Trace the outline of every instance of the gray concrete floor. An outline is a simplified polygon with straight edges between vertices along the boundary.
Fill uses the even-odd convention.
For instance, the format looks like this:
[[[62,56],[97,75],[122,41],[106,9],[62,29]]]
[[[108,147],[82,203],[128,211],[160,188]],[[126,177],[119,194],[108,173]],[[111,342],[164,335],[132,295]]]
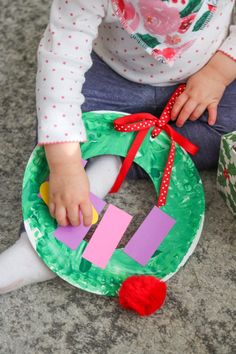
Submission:
[[[216,191],[215,181],[216,172],[202,173],[206,194],[206,219],[201,239],[194,254],[183,269],[168,282],[168,294],[165,306],[156,314],[148,318],[141,318],[132,313],[121,310],[117,304],[117,300],[98,296],[75,289],[59,279],[40,284],[29,286],[7,295],[0,297],[0,354],[56,353],[151,354],[157,353],[166,354],[203,354],[207,353],[232,354],[236,352],[234,339],[235,301],[235,220]],[[35,113],[34,90],[36,63],[35,53],[39,38],[47,22],[49,2],[45,0],[0,0],[0,161],[0,198],[1,202],[0,215],[0,253],[16,240],[18,228],[21,218],[21,185],[24,168],[34,144]],[[128,195],[128,203],[132,204],[134,192],[144,181],[139,181]],[[119,202],[130,187],[127,183],[119,198]]]

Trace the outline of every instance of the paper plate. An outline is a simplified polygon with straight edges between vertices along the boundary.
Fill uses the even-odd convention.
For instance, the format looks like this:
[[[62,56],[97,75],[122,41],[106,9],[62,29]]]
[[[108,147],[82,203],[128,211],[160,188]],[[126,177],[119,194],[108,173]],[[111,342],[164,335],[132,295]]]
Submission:
[[[56,239],[53,235],[57,227],[57,223],[50,215],[47,207],[43,201],[38,195],[40,186],[48,177],[49,171],[43,147],[36,147],[31,156],[27,165],[23,182],[22,205],[25,225],[28,236],[35,250],[50,269],[70,284],[87,291],[103,295],[115,296],[122,282],[128,277],[135,274],[153,275],[164,280],[168,279],[184,265],[196,246],[202,230],[205,208],[204,194],[201,180],[193,162],[187,153],[180,147],[176,146],[175,158],[167,201],[166,205],[160,209],[175,219],[176,223],[146,266],[142,266],[124,253],[122,249],[116,249],[106,268],[103,270],[81,257],[84,250],[87,245],[87,241],[82,241],[78,248],[73,251]],[[122,115],[118,112],[102,112],[91,112],[83,114],[83,119],[87,130],[88,142],[82,144],[82,154],[84,159],[106,154],[117,155],[125,157],[134,138],[135,133],[121,133],[114,130],[112,121]],[[152,139],[149,132],[136,156],[135,162],[143,168],[150,177],[158,196],[161,179],[170,147],[170,139],[163,131],[156,139]]]

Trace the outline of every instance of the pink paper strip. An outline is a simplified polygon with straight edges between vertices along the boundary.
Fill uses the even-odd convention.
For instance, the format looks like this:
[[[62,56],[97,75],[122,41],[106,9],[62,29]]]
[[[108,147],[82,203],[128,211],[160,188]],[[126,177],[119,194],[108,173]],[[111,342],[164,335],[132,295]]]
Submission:
[[[73,250],[77,249],[77,248],[84,238],[88,232],[91,227],[92,226],[86,227],[82,224],[81,225],[77,227],[71,226],[67,226],[65,227],[59,226],[54,233],[55,238],[56,238],[67,246],[71,249]],[[102,213],[101,212],[104,208],[106,204],[104,201],[91,193],[90,195],[90,199],[92,203],[98,214]]]
[[[133,217],[124,211],[110,204],[107,210],[94,233],[83,254],[82,257],[103,269],[105,268],[118,244],[131,221]]]
[[[145,219],[141,225],[128,243],[124,248],[124,252],[139,263],[144,266],[146,265],[151,257],[156,251],[163,240],[168,234],[172,228],[176,221],[171,217],[155,206],[154,207]]]

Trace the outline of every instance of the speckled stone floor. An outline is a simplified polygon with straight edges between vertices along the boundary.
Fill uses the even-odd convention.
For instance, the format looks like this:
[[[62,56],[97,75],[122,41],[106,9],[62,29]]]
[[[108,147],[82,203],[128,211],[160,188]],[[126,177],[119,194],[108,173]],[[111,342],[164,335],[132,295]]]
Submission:
[[[68,353],[111,354],[123,353],[128,354],[206,354],[231,354],[236,353],[234,324],[235,318],[235,239],[236,229],[235,220],[216,191],[215,182],[216,172],[201,173],[206,193],[206,219],[202,236],[194,254],[184,268],[168,282],[168,294],[165,306],[156,314],[148,318],[139,318],[134,314],[121,310],[117,304],[116,299],[101,297],[78,290],[58,279],[46,283],[29,286],[10,294],[0,297],[0,354]],[[45,0],[0,0],[0,153],[0,198],[1,202],[0,215],[0,252],[16,241],[18,226],[22,216],[20,202],[23,171],[34,144],[35,112],[34,89],[36,62],[35,56],[37,44],[47,21],[49,2]],[[134,195],[140,184],[146,184],[147,188],[151,188],[148,182],[140,181],[133,185],[126,185],[119,198],[121,204],[125,192],[132,187],[127,200],[132,205]],[[145,202],[150,205],[151,199]]]

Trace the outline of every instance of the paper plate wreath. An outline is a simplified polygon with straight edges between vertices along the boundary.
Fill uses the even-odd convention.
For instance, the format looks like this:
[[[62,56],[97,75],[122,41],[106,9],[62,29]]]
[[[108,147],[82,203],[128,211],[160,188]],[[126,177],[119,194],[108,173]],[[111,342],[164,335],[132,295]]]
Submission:
[[[75,286],[93,293],[112,296],[117,295],[122,283],[132,275],[151,275],[164,281],[171,277],[187,260],[195,248],[200,236],[203,224],[205,203],[202,185],[199,175],[191,159],[186,151],[193,153],[197,151],[196,147],[174,131],[168,123],[171,109],[176,98],[185,89],[182,84],[170,99],[160,118],[144,113],[125,115],[115,112],[91,112],[83,114],[83,119],[87,130],[88,142],[82,144],[82,154],[84,159],[106,154],[123,156],[125,159],[119,175],[113,187],[111,192],[117,192],[133,161],[143,168],[152,180],[158,197],[158,201],[123,249],[115,249],[131,221],[132,217],[124,211],[92,195],[91,199],[93,206],[93,224],[98,224],[89,242],[83,240],[89,229],[83,226],[75,227],[59,227],[54,219],[50,216],[47,204],[47,194],[49,171],[43,147],[36,147],[32,154],[25,171],[23,183],[23,216],[27,232],[31,242],[38,254],[52,271],[68,282]],[[108,208],[99,223],[98,216],[104,208]],[[186,149],[181,148],[179,144]]]

